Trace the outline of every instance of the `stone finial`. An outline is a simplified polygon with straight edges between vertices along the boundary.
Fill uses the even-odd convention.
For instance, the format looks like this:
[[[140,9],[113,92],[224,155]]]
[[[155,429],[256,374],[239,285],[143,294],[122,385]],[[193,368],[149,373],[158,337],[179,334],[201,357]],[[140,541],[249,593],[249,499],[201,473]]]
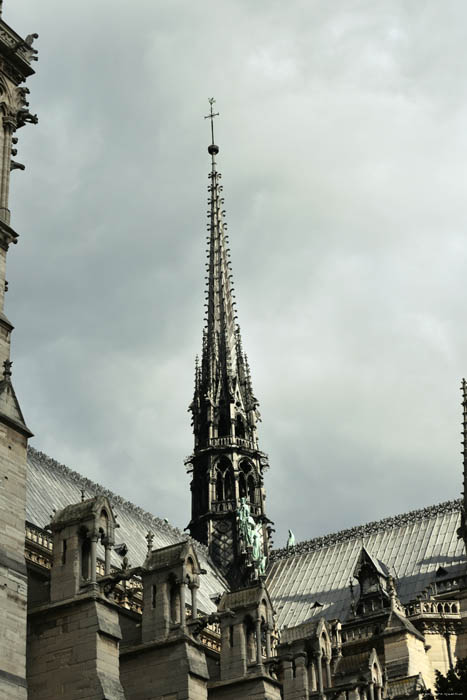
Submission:
[[[5,380],[9,381],[11,377],[12,374],[11,369],[13,362],[8,359],[4,361],[3,365],[4,369],[3,376]]]
[[[148,553],[149,555],[152,551],[152,547],[154,538],[154,534],[152,531],[148,531],[148,532],[145,539],[146,539],[147,543]]]

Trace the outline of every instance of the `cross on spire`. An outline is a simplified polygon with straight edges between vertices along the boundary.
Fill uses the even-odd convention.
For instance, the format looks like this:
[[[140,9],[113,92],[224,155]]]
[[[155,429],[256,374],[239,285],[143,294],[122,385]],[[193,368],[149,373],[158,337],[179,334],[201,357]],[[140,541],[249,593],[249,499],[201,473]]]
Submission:
[[[208,99],[210,106],[210,114],[207,115],[203,118],[212,120],[211,121],[211,135],[212,141],[211,145],[214,145],[214,118],[220,114],[213,111],[213,106],[216,101],[214,97],[212,97]]]

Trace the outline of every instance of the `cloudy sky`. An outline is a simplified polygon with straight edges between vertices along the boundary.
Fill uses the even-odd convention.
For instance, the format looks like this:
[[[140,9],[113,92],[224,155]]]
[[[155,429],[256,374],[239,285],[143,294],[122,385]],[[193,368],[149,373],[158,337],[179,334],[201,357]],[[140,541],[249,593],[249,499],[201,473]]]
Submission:
[[[38,113],[40,124],[20,130],[18,160],[26,164],[26,172],[12,172],[12,223],[22,238],[9,254],[7,314],[16,327],[13,339],[13,379],[37,448],[181,527],[189,523],[189,482],[182,463],[193,447],[188,406],[192,396],[194,357],[201,345],[209,128],[203,117],[213,94],[221,115],[216,123],[240,323],[262,412],[261,447],[269,453],[271,468],[267,475],[268,514],[277,524],[276,545],[283,544],[290,526],[299,540],[460,496],[460,379],[467,373],[466,274],[467,252],[467,7],[463,0],[428,1],[304,0],[277,1],[99,0],[4,0],[4,19],[22,35],[39,32],[37,74],[29,80],[31,110]]]

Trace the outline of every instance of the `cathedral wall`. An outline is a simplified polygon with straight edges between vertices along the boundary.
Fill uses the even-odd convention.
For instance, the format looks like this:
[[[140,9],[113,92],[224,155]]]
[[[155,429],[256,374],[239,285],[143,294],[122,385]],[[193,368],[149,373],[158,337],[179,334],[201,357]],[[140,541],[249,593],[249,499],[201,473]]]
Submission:
[[[426,641],[428,646],[430,647],[427,652],[428,658],[429,658],[433,668],[438,669],[444,676],[450,667],[446,639],[441,634],[426,634]],[[455,646],[455,637],[452,637],[451,644],[452,652],[454,652]]]
[[[121,674],[121,680],[127,700],[161,700],[173,697],[179,700],[207,700],[207,687],[208,673],[204,650],[183,638],[166,643],[156,643],[128,651],[123,650],[120,658]]]
[[[425,682],[428,687],[434,687],[434,672],[429,658],[425,650],[425,646],[423,641],[412,634],[400,634],[398,635],[392,635],[385,640],[385,663],[390,679],[400,677],[417,675],[421,673]]]
[[[0,699],[14,700],[26,697],[25,682],[26,660],[26,627],[27,581],[24,553],[25,523],[26,481],[26,438],[3,424],[0,424],[0,631]]]
[[[89,597],[84,599],[77,599],[68,604],[50,607],[46,606],[40,611],[34,612],[30,617],[30,630],[28,638],[28,677],[29,697],[35,700],[55,700],[62,697],[68,700],[93,700],[104,697],[108,700],[125,700],[119,679],[119,650],[120,630],[117,611],[106,604]]]
[[[264,676],[257,676],[259,677],[240,678],[236,681],[215,683],[210,685],[209,692],[209,700],[238,700],[241,698],[248,698],[248,700],[281,700],[281,692],[280,683],[277,682]]]

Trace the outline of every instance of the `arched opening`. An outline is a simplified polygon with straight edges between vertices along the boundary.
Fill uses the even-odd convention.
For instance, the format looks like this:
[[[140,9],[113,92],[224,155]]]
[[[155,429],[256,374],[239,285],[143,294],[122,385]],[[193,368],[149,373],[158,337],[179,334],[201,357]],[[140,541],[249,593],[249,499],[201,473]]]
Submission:
[[[216,482],[216,500],[221,501],[225,500],[224,499],[224,483],[223,474],[219,471],[217,471]]]
[[[172,576],[169,580],[169,590],[170,612],[170,620],[172,624],[180,624],[180,587]]]
[[[247,659],[249,663],[254,663],[256,660],[257,651],[256,646],[256,641],[255,624],[252,618],[248,615],[244,621],[245,633],[246,637]]]
[[[104,537],[108,537],[109,533],[109,518],[107,513],[105,509],[102,509],[100,516],[99,527],[99,533]]]
[[[240,414],[237,414],[235,425],[235,434],[237,438],[244,439],[245,437],[245,424],[243,418]]]
[[[215,475],[216,501],[234,500],[235,495],[234,480],[233,475],[233,471],[231,463],[227,458],[222,457],[217,464],[215,468]]]
[[[255,483],[254,478],[252,474],[251,473],[248,477],[247,481],[248,491],[248,498],[251,503],[255,503]]]
[[[240,470],[239,477],[239,496],[242,497],[247,497],[247,486],[245,474],[241,471]]]
[[[81,575],[82,579],[86,581],[90,579],[91,571],[90,561],[91,557],[91,542],[87,537],[83,539],[81,546]]]
[[[234,483],[232,473],[230,468],[228,468],[225,474],[224,483],[224,491],[226,500],[232,500],[234,497]]]
[[[224,413],[221,413],[219,420],[218,427],[218,437],[225,437],[230,436],[231,430],[231,424],[230,417]]]

